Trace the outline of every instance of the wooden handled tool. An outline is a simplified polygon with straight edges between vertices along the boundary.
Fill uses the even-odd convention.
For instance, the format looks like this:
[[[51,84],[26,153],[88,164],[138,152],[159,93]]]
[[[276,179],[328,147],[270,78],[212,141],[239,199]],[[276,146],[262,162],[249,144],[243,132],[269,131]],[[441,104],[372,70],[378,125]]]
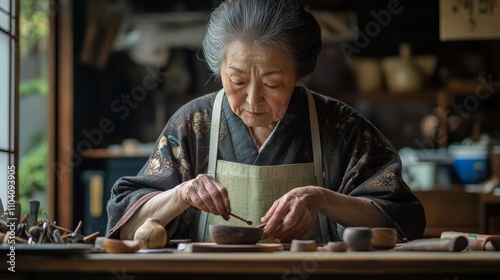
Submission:
[[[253,224],[252,221],[249,221],[239,216],[232,213],[229,213],[229,215],[234,217],[244,222],[248,225],[252,225]]]
[[[421,239],[415,240],[405,243],[400,246],[395,248],[394,250],[407,251],[430,251],[453,252],[459,252],[467,248],[468,244],[468,240],[463,236],[459,236],[454,238],[439,238]]]
[[[28,225],[28,229],[32,227],[32,226],[36,226],[38,221],[38,214],[40,203],[39,201],[34,199],[30,199],[29,202],[29,208]]]
[[[17,201],[15,201],[14,210],[14,220],[16,231],[15,229],[16,236],[20,236],[22,233],[23,228],[20,225],[22,224],[21,219],[21,204]]]

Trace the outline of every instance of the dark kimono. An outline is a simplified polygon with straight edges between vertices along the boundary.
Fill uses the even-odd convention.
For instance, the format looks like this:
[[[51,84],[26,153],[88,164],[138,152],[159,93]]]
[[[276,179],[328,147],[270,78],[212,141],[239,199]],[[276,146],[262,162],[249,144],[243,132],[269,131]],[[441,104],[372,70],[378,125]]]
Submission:
[[[317,110],[323,156],[324,186],[332,190],[347,195],[369,198],[379,210],[391,220],[398,232],[400,241],[422,238],[426,223],[423,207],[407,186],[401,177],[401,162],[394,148],[384,136],[368,121],[349,106],[335,99],[318,94],[313,93]],[[212,107],[216,92],[193,100],[182,107],[172,116],[161,134],[149,159],[137,176],[120,178],[113,187],[111,197],[107,207],[108,215],[107,236],[118,237],[120,228],[147,200],[162,191],[173,188],[182,182],[195,178],[199,174],[207,172],[210,128]],[[221,118],[219,141],[218,159],[261,166],[311,162],[313,158],[309,124],[307,96],[303,88],[296,88],[292,96],[285,114],[261,152],[259,153],[247,128],[239,117],[231,111],[226,97],[224,97]],[[188,230],[193,217],[200,212],[195,207],[190,207],[166,226],[169,238],[188,238]],[[340,240],[342,226],[329,219],[329,229],[332,240]]]

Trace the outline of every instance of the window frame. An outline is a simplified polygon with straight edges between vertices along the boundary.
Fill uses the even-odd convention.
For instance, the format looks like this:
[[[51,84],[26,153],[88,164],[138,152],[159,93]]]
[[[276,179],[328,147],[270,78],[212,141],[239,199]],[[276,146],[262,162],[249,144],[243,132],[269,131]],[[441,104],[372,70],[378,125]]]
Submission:
[[[19,95],[18,91],[19,79],[19,0],[9,0],[9,10],[7,11],[0,7],[0,13],[8,14],[9,22],[9,29],[6,30],[0,26],[0,32],[8,36],[9,43],[8,44],[9,69],[8,86],[8,103],[9,101],[8,124],[7,131],[0,131],[0,133],[8,133],[8,148],[0,147],[0,154],[8,154],[8,167],[14,166],[16,170],[14,178],[16,189],[18,189],[18,154],[19,132]],[[0,182],[0,191],[2,192],[0,195],[4,208],[7,206],[8,189],[7,182]],[[15,191],[15,199],[18,200],[19,196],[19,192]],[[0,170],[0,172],[8,173],[8,170]]]

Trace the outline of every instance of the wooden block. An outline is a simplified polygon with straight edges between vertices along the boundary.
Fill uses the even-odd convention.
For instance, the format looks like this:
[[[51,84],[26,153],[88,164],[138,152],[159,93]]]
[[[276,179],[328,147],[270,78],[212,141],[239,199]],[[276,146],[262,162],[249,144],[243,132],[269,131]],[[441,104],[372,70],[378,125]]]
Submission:
[[[316,251],[317,249],[317,244],[315,240],[292,240],[291,244],[290,251],[295,252],[307,252]]]

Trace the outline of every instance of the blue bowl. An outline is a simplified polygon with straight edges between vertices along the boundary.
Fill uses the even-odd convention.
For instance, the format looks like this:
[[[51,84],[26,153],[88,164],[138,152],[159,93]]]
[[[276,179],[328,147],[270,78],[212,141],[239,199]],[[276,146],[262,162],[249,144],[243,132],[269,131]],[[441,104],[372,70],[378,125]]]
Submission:
[[[485,158],[460,158],[454,159],[454,163],[457,174],[462,183],[467,185],[472,184],[477,184],[485,180],[488,176],[488,161],[487,157]]]
[[[453,159],[455,169],[457,173],[458,177],[463,184],[467,185],[471,185],[480,183],[489,177],[489,160],[488,153],[487,149],[483,148],[473,147],[463,146],[465,147],[456,147],[453,149],[451,154]]]

